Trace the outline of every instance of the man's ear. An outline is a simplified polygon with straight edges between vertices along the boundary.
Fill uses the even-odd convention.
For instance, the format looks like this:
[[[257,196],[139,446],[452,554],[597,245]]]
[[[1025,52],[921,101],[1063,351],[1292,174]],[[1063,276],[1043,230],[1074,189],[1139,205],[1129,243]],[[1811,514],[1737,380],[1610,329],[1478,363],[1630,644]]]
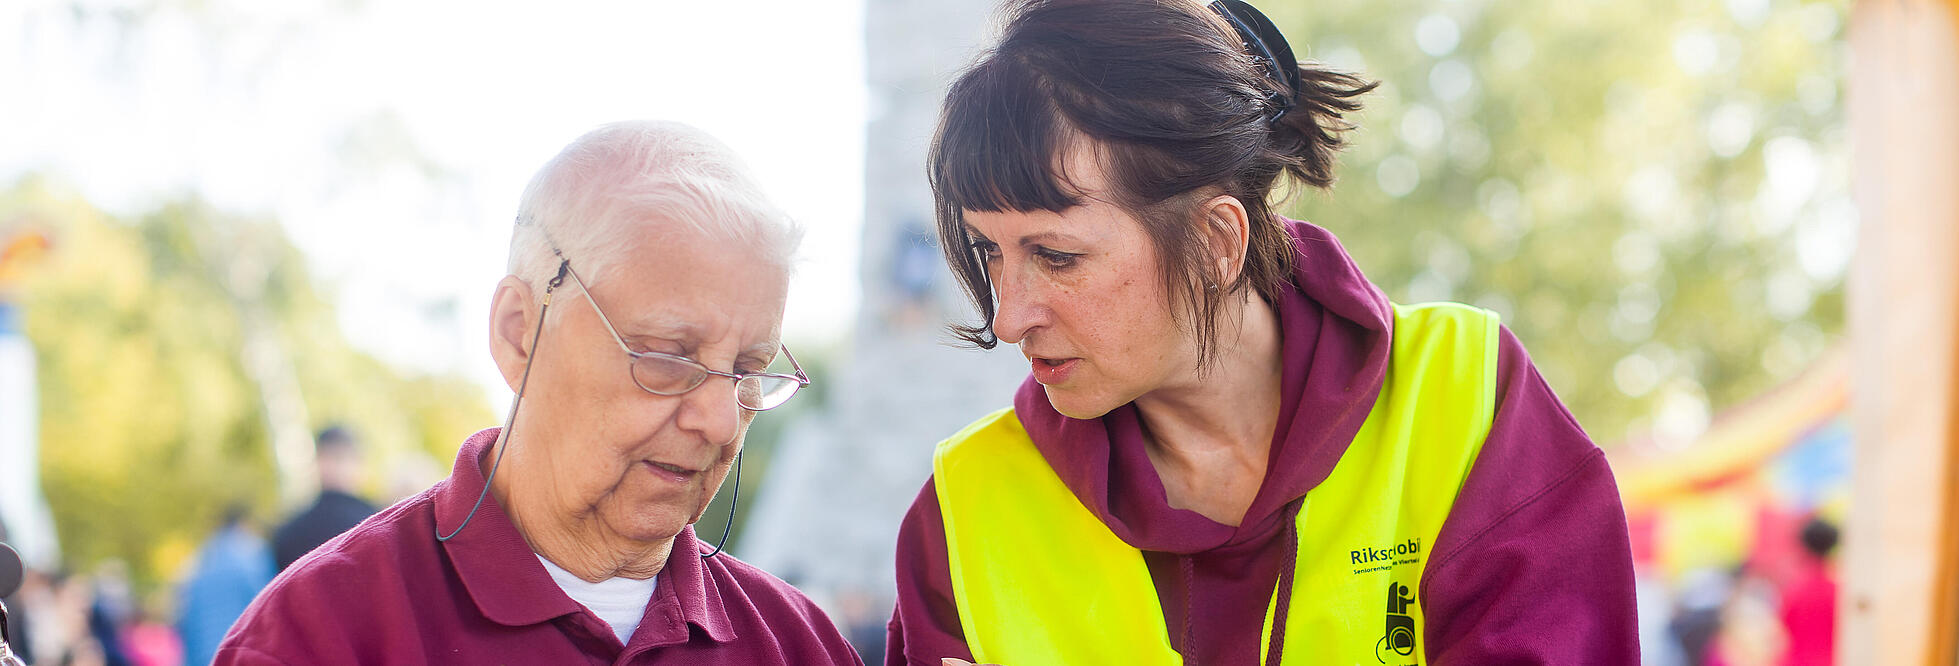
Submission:
[[[493,297],[489,324],[491,354],[508,386],[513,392],[517,391],[526,365],[530,361],[532,334],[539,314],[534,291],[528,283],[514,275],[507,275],[498,285]]]
[[[1234,283],[1243,271],[1249,243],[1250,225],[1248,214],[1241,200],[1229,195],[1220,195],[1204,203],[1201,213],[1205,222],[1204,239],[1209,250],[1211,275],[1218,280],[1218,288],[1223,289]]]

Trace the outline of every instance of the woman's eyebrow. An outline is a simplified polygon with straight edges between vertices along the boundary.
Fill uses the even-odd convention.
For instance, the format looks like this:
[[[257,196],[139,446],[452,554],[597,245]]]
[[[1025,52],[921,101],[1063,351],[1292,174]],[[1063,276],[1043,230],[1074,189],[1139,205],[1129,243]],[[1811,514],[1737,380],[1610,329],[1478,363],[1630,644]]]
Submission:
[[[1042,245],[1060,242],[1067,243],[1079,243],[1081,239],[1073,235],[1062,232],[1049,230],[1037,232],[1023,236],[1019,240],[1020,246]]]

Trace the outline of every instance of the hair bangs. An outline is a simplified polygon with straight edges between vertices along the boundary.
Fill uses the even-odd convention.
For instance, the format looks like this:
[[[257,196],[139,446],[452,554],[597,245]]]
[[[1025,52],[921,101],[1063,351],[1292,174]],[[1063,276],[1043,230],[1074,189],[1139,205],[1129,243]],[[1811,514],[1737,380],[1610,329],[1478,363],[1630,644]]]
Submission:
[[[1063,153],[1077,134],[1060,112],[1050,95],[1033,82],[1039,78],[1013,59],[995,57],[968,71],[950,88],[944,104],[940,129],[929,156],[929,178],[941,206],[964,210],[995,212],[1062,211],[1080,204],[1082,193],[1069,182],[1063,168]]]

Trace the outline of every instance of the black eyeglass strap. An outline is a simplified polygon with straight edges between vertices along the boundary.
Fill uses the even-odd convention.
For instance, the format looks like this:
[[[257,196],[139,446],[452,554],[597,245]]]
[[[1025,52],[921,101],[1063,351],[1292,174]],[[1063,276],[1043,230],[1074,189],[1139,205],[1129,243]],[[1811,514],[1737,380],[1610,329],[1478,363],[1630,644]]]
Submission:
[[[724,533],[713,552],[700,556],[704,559],[711,558],[721,552],[731,532],[732,524],[738,508],[741,471],[741,455],[739,451],[735,459],[734,470],[735,482],[729,510],[729,514],[724,527]]]
[[[480,509],[499,469],[518,410],[527,388],[528,379],[538,348],[545,315],[548,311],[553,292],[562,284],[568,270],[568,263],[560,254],[561,262],[554,278],[547,284],[522,378],[505,423],[499,433],[495,446],[497,453],[491,470],[485,479],[484,486],[469,511],[453,531],[447,535],[436,532],[437,542],[447,542],[459,534],[470,522]]]

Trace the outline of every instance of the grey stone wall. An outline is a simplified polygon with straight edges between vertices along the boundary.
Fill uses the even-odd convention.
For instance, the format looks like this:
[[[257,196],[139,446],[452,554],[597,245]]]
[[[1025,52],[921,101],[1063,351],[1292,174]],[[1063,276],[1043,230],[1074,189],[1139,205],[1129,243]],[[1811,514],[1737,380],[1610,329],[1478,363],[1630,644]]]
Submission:
[[[867,75],[871,97],[867,137],[860,310],[847,357],[831,374],[830,402],[820,415],[791,426],[745,526],[738,555],[805,588],[835,615],[869,615],[880,626],[888,615],[893,583],[893,548],[900,519],[929,474],[933,445],[975,419],[1010,403],[1012,392],[1027,372],[1023,358],[1009,346],[986,353],[953,346],[944,324],[974,316],[939,255],[924,161],[946,84],[973,58],[992,27],[994,3],[950,0],[866,0]],[[863,618],[837,617],[840,622],[861,623]]]

